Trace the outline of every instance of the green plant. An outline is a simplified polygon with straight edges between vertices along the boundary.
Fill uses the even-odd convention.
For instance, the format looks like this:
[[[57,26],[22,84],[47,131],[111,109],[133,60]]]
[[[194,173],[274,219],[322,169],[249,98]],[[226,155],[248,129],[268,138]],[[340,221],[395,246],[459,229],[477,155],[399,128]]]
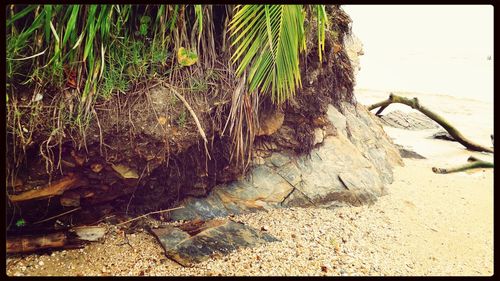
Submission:
[[[183,109],[178,116],[177,121],[176,119],[176,123],[179,125],[177,126],[183,127],[185,126],[186,118],[186,111]]]
[[[112,99],[113,95],[126,93],[138,84],[148,80],[160,78],[167,79],[173,84],[187,85],[190,91],[210,93],[208,85],[218,77],[232,80],[232,71],[213,71],[220,66],[221,56],[232,54],[231,61],[237,65],[236,74],[246,82],[236,92],[240,95],[230,107],[234,112],[230,116],[231,129],[237,123],[239,128],[230,130],[232,135],[240,141],[243,127],[247,126],[251,138],[255,116],[250,116],[258,111],[258,97],[269,95],[274,104],[281,104],[293,96],[301,85],[299,62],[301,53],[306,49],[304,22],[307,16],[315,17],[317,22],[319,59],[323,60],[322,56],[328,19],[323,5],[316,5],[311,8],[300,5],[257,5],[229,6],[224,9],[224,25],[220,34],[215,34],[213,6],[207,5],[8,5],[6,12],[7,81],[8,129],[15,140],[13,144],[22,147],[21,152],[32,140],[32,133],[35,128],[46,128],[47,138],[44,143],[47,157],[51,158],[50,148],[61,142],[67,131],[77,132],[85,139],[86,128],[95,114],[94,105],[99,101]],[[20,87],[34,89],[24,104],[18,104]],[[52,94],[52,100],[44,98],[43,102],[33,102],[39,93],[45,95],[49,88]],[[226,34],[230,35],[231,48],[226,43]],[[192,74],[199,69],[204,77]],[[184,123],[185,115],[179,117],[179,124]],[[222,38],[222,44],[218,44],[216,37]],[[22,110],[22,118],[15,115]],[[48,107],[57,109],[52,112]]]
[[[16,226],[20,228],[25,226],[26,225],[26,221],[22,218],[20,220],[19,218],[16,222]]]
[[[297,88],[301,86],[301,81],[299,65],[299,53],[306,48],[304,28],[304,13],[302,5],[245,5],[238,8],[237,12],[231,20],[229,29],[233,39],[231,44],[235,49],[232,59],[233,63],[240,59],[236,72],[238,76],[248,71],[247,79],[250,93],[257,90],[261,93],[267,93],[270,87],[272,101],[280,104],[295,94]],[[325,31],[327,24],[326,14],[323,5],[316,5],[317,12],[319,55],[321,61],[324,49]]]

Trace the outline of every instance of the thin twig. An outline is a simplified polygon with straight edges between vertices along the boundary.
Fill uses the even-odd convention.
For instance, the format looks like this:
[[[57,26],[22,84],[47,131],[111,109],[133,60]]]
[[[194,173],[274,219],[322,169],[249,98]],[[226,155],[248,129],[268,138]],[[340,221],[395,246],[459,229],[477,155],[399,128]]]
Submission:
[[[73,212],[81,209],[81,207],[77,207],[77,208],[71,210],[54,216],[40,221],[38,221],[32,224],[37,224],[41,223],[57,218]]]
[[[180,207],[158,211],[151,212],[140,216],[126,221],[118,224],[115,226],[118,226],[134,221],[150,215],[155,214],[171,211],[184,208],[184,206],[178,206]]]

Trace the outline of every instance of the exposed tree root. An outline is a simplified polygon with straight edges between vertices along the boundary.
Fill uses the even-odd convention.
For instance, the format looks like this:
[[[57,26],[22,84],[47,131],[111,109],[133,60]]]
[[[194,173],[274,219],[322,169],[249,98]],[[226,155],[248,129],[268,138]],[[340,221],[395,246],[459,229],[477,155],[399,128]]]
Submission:
[[[434,173],[445,174],[456,172],[459,172],[471,169],[480,168],[494,168],[494,163],[482,160],[481,160],[472,156],[467,159],[468,163],[460,166],[449,168],[439,168],[433,167],[432,169]]]
[[[62,194],[65,191],[72,188],[83,185],[86,182],[77,175],[73,173],[68,173],[68,175],[60,180],[52,184],[48,184],[48,185],[40,189],[36,190],[30,190],[25,192],[18,195],[10,195],[9,198],[12,202],[17,202],[38,199],[42,199],[51,197]]]
[[[492,153],[494,152],[493,148],[486,147],[475,143],[464,137],[460,132],[441,116],[431,111],[420,104],[417,98],[410,99],[403,97],[395,95],[391,93],[388,99],[384,101],[374,104],[368,107],[368,111],[376,108],[381,107],[377,112],[377,115],[381,113],[387,106],[393,103],[399,103],[404,104],[418,110],[436,122],[440,125],[456,140],[463,145],[468,149],[473,151],[488,152]]]

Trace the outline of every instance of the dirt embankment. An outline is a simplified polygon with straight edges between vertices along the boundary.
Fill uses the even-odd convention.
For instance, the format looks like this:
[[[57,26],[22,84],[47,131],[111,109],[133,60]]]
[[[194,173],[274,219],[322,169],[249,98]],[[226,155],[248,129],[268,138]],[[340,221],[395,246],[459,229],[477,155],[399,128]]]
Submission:
[[[20,156],[21,148],[15,146],[14,139],[19,136],[8,135],[8,195],[17,195],[26,191],[49,187],[58,182],[64,182],[68,175],[77,176],[79,185],[70,186],[61,194],[37,200],[30,200],[8,204],[8,230],[15,232],[30,232],[54,226],[54,220],[34,225],[33,223],[78,207],[82,209],[65,216],[58,217],[59,224],[66,225],[95,222],[112,213],[119,215],[131,215],[171,207],[187,196],[204,196],[217,184],[233,180],[244,174],[245,170],[241,165],[235,165],[234,139],[225,128],[230,109],[232,96],[239,82],[234,76],[227,57],[218,57],[220,66],[204,69],[200,67],[188,68],[177,72],[175,79],[178,83],[175,87],[188,103],[190,109],[171,92],[172,80],[150,81],[137,86],[130,93],[114,95],[110,100],[96,104],[94,117],[84,134],[67,127],[60,142],[46,142],[50,129],[41,127],[33,132],[32,141],[24,153],[25,157]],[[277,109],[266,97],[251,106],[259,109],[256,118],[260,121],[262,134],[246,136],[258,145],[262,141],[275,143],[274,150],[288,150],[298,153],[308,153],[314,144],[314,129],[326,125],[324,120],[328,103],[338,104],[342,102],[355,103],[352,92],[354,79],[349,59],[343,47],[344,37],[348,35],[350,19],[338,6],[328,6],[327,11],[332,20],[330,29],[326,34],[324,61],[318,62],[316,24],[313,17],[307,39],[308,51],[301,66],[303,86],[294,99]],[[208,143],[204,143],[189,109],[195,113],[208,139]],[[266,132],[265,125],[278,115],[282,115],[274,125],[278,127]],[[51,111],[49,94],[42,102],[47,103],[40,116],[44,116],[43,111]],[[26,223],[23,229],[15,226],[21,219]],[[279,132],[269,135],[280,127],[284,128]],[[71,101],[64,105],[71,109]]]

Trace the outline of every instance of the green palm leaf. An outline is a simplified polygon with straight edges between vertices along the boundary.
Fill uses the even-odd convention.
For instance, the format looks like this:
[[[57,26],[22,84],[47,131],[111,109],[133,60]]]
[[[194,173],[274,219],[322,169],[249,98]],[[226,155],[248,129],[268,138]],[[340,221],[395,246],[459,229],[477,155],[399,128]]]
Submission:
[[[237,75],[241,75],[248,68],[248,83],[250,92],[257,90],[261,93],[267,93],[270,87],[272,101],[279,104],[283,102],[295,94],[297,88],[301,86],[299,63],[299,50],[303,48],[305,41],[303,25],[304,21],[301,5],[246,5],[237,7],[238,10],[231,21],[230,26],[232,45],[236,47],[232,57],[232,62],[240,61],[236,71]]]
[[[328,20],[325,9],[324,5],[314,5],[316,6],[317,14],[317,21],[318,43],[318,51],[320,62],[322,62],[322,55],[324,51],[325,33],[325,31],[328,26]]]

